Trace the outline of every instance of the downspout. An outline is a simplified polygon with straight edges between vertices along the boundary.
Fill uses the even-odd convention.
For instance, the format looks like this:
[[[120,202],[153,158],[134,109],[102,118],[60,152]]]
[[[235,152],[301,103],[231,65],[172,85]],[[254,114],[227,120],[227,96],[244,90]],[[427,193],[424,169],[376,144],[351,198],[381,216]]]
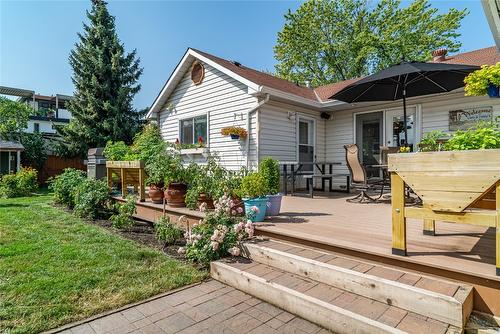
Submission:
[[[246,141],[246,168],[249,168],[250,161],[249,157],[250,149],[250,139],[251,131],[250,133],[251,121],[251,115],[261,107],[269,101],[270,94],[266,94],[264,99],[257,104],[258,105],[254,107],[248,111],[247,112],[247,124],[246,128],[248,133]],[[259,124],[257,122],[257,129],[259,128]],[[258,146],[258,142],[257,140],[257,144]],[[259,120],[256,121],[259,122]],[[257,154],[258,156],[258,151]]]

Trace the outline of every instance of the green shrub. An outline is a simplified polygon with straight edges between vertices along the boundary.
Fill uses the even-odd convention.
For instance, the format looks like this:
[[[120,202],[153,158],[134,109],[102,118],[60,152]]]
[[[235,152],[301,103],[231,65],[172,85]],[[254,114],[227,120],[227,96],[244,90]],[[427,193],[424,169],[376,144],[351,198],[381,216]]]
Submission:
[[[112,142],[114,141],[108,141],[103,152],[103,154],[106,158],[107,160],[112,161],[116,161],[129,160],[125,158],[129,158],[131,154],[131,150],[129,146],[128,146],[122,141]]]
[[[15,174],[9,174],[3,175],[0,181],[0,197],[12,198],[13,197],[29,196],[38,189],[37,174],[37,170],[30,168],[21,168],[21,170]]]
[[[121,229],[128,229],[132,227],[135,222],[132,215],[136,213],[136,197],[132,195],[128,195],[124,203],[120,203],[118,202],[114,205],[117,212],[110,217],[113,227]]]
[[[0,197],[9,198],[18,197],[22,196],[19,192],[16,175],[14,174],[5,174],[7,175],[3,175],[0,181]]]
[[[242,196],[249,198],[256,198],[264,196],[268,193],[268,185],[267,181],[262,174],[257,172],[258,173],[252,173],[246,176],[242,179],[241,192]]]
[[[448,137],[448,135],[442,131],[437,130],[433,131],[432,131],[425,134],[422,139],[418,145],[419,146],[419,150],[423,152],[432,151],[439,151],[443,149],[444,148],[442,144],[439,140]]]
[[[160,130],[155,124],[147,124],[134,138],[133,143],[131,147],[131,152],[136,155],[139,160],[144,161],[147,165],[157,154],[166,150],[166,144],[161,135]]]
[[[161,241],[165,241],[166,244],[171,245],[173,244],[183,236],[183,230],[174,223],[173,224],[168,216],[162,216],[155,222],[154,226],[156,238]]]
[[[109,199],[108,188],[106,182],[102,180],[86,179],[78,185],[75,190],[74,199],[75,204],[74,207],[74,212],[77,216],[87,218],[95,218],[105,209]]]
[[[266,179],[269,193],[273,195],[279,193],[280,187],[280,168],[278,160],[268,157],[261,161],[259,168],[259,173]]]
[[[491,149],[500,148],[500,132],[499,123],[495,122],[482,122],[477,124],[477,126],[471,129],[463,131],[456,131],[450,139],[445,145],[445,150],[464,150],[487,149]]]
[[[53,191],[54,200],[58,203],[63,204],[72,209],[75,205],[75,200],[76,188],[82,183],[86,180],[86,174],[82,171],[71,168],[66,168],[62,174],[56,176],[49,181],[49,189]]]

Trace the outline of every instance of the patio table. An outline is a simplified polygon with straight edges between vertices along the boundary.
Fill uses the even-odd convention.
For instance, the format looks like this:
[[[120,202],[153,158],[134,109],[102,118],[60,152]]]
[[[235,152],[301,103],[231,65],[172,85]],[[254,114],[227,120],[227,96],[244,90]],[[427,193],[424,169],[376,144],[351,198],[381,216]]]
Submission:
[[[293,197],[295,190],[296,176],[308,176],[309,178],[316,177],[322,179],[322,187],[318,190],[325,191],[325,181],[329,180],[329,191],[349,192],[349,188],[350,178],[348,174],[333,174],[333,166],[341,166],[342,162],[279,162],[282,167],[282,171],[284,194],[288,195],[288,178],[291,177],[292,185],[291,194]],[[334,189],[332,187],[332,181],[333,177],[339,177],[341,176],[346,177],[346,190]],[[309,182],[306,182],[307,189],[309,192]],[[315,174],[315,169],[321,173],[319,174]],[[310,168],[310,170],[305,170],[306,166]]]

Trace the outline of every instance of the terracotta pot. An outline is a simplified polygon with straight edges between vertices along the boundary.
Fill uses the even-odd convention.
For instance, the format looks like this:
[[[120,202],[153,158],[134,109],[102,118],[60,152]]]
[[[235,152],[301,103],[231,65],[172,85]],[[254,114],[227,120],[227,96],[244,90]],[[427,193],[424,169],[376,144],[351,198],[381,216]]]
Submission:
[[[183,183],[170,183],[166,191],[165,192],[165,197],[169,206],[176,207],[184,207],[186,206],[185,202],[185,198],[187,190],[187,185]]]
[[[214,203],[213,199],[209,198],[206,194],[202,193],[201,193],[198,198],[197,201],[197,205],[199,208],[202,203],[206,203],[206,208],[211,210],[215,209]]]
[[[152,202],[157,204],[161,204],[163,203],[164,193],[162,187],[158,185],[150,185],[150,187],[148,193],[149,196]]]
[[[241,212],[238,216],[242,216],[245,215],[245,208],[243,200],[235,196],[230,197],[235,204],[232,209],[234,209]],[[238,210],[239,207],[242,210]]]

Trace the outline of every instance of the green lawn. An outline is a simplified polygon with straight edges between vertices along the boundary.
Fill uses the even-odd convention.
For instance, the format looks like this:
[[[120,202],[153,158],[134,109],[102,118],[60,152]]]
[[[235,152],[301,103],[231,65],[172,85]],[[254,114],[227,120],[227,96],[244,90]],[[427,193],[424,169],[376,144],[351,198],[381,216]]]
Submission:
[[[50,195],[44,194],[35,197],[12,199],[0,199],[0,333],[34,333],[45,330],[132,302],[137,301],[174,288],[201,280],[206,274],[170,258],[155,250],[122,238],[104,229],[84,222],[71,214],[53,206]]]

